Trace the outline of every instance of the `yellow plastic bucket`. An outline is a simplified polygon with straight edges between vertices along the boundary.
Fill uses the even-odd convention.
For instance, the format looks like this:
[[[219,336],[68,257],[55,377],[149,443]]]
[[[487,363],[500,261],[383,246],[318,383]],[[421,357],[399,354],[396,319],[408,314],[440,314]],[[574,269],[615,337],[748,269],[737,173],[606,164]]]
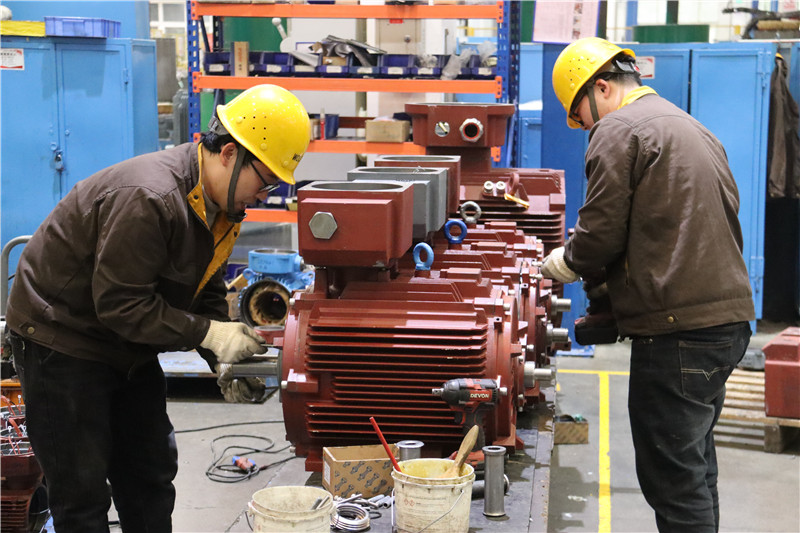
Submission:
[[[331,516],[333,509],[333,498],[329,492],[320,488],[305,486],[277,486],[262,489],[254,493],[248,505],[250,514],[254,520],[253,531],[261,533],[306,532],[329,533]],[[321,499],[317,509],[311,508]]]
[[[457,478],[438,478],[454,461],[447,459],[413,459],[399,462],[403,473],[393,470],[391,474],[394,481],[394,509],[395,523],[399,533],[416,533],[423,530],[427,533],[467,533],[469,529],[469,520],[472,490],[472,486],[475,476],[472,466],[465,464]]]

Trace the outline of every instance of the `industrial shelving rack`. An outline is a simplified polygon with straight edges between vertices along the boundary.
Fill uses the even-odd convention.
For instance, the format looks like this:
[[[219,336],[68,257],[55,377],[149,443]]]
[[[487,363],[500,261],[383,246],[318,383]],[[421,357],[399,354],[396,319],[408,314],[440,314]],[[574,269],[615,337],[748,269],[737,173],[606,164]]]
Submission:
[[[189,77],[189,100],[188,104],[189,132],[193,137],[201,131],[199,90],[206,89],[224,90],[229,89],[242,90],[261,83],[272,83],[293,91],[412,92],[469,93],[494,94],[498,101],[516,104],[519,90],[519,44],[520,10],[519,2],[506,0],[484,5],[376,5],[310,4],[259,4],[219,3],[189,0],[187,4],[187,26]],[[497,75],[494,80],[453,80],[407,79],[261,77],[209,76],[200,72],[200,38],[206,38],[201,29],[202,16],[213,16],[214,49],[223,46],[221,17],[341,18],[352,19],[496,19],[498,27]],[[415,155],[424,153],[424,148],[410,143],[376,143],[363,141],[317,140],[310,143],[308,152],[339,153],[361,153]],[[510,139],[506,146],[513,147],[515,143]]]

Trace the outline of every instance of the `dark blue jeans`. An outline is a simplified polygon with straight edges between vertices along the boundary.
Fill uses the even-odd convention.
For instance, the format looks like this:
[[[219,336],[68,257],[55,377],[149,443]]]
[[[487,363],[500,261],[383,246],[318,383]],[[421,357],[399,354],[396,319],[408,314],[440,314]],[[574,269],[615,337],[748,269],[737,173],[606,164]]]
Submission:
[[[659,532],[716,532],[719,528],[719,508],[717,486],[718,473],[713,432],[723,406],[726,380],[744,355],[751,333],[749,324],[744,322],[650,337],[634,337],[632,345],[628,404],[636,461],[637,475],[644,497],[655,512]]]
[[[79,532],[105,532],[109,530],[107,515],[112,497],[124,532],[171,532],[171,514],[174,506],[175,492],[172,482],[177,472],[177,452],[173,429],[166,411],[166,384],[163,372],[157,360],[149,361],[128,375],[101,363],[71,357],[25,340],[23,349],[19,349],[21,339],[16,336],[14,351],[15,365],[22,385],[29,438],[45,476],[54,527],[58,533]]]

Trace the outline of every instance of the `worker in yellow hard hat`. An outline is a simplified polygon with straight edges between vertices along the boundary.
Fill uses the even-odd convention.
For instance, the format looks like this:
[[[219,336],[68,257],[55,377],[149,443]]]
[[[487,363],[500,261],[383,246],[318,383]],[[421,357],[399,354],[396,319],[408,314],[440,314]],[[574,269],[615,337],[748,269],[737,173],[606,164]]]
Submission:
[[[61,200],[28,242],[20,257],[7,308],[8,340],[26,404],[28,434],[47,481],[50,508],[56,531],[107,531],[110,500],[107,479],[123,531],[170,531],[175,492],[172,482],[178,470],[175,439],[167,412],[164,375],[157,357],[160,352],[197,349],[213,369],[267,350],[251,327],[229,319],[223,275],[247,206],[263,199],[280,183],[295,183],[294,172],[309,144],[309,119],[305,108],[291,92],[273,85],[257,85],[216,109],[216,116],[199,141],[123,161],[82,180]],[[244,398],[226,395],[226,399],[258,401],[257,390],[250,396],[235,388]]]
[[[542,266],[542,275],[565,282],[594,279],[602,273],[619,336],[632,338],[628,404],[638,478],[645,499],[654,510],[659,531],[716,532],[719,528],[716,456],[712,431],[723,406],[726,379],[745,353],[751,333],[748,322],[755,319],[750,283],[742,252],[742,234],[737,215],[739,204],[738,192],[722,143],[694,118],[641,83],[633,52],[598,38],[586,38],[568,45],[556,60],[552,77],[554,92],[566,111],[568,127],[590,130],[585,162],[587,193],[572,235],[565,245],[550,252]]]

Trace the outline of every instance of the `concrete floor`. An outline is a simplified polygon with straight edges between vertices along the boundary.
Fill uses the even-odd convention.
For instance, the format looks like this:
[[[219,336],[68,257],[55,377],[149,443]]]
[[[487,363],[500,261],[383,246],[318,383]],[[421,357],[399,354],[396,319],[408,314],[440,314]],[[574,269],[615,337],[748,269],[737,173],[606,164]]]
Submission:
[[[636,478],[627,409],[627,392],[630,349],[629,342],[598,347],[593,358],[558,358],[557,412],[582,415],[590,421],[590,443],[585,445],[559,445],[554,448],[551,486],[549,530],[567,532],[590,531],[641,532],[656,530],[653,513],[643,498]],[[719,468],[720,532],[799,532],[800,526],[800,444],[796,441],[779,455],[763,452],[763,430],[722,420],[715,430]],[[610,461],[606,479],[610,479],[610,498],[599,499],[600,470],[599,466],[600,392],[601,377],[608,380],[608,450]],[[759,332],[751,338],[750,348],[759,348],[782,330],[782,326],[759,324]],[[617,371],[623,374],[604,374]]]
[[[281,407],[275,396],[262,405],[227,404],[215,393],[213,381],[196,379],[189,386],[176,379],[170,380],[171,398],[167,406],[177,433],[180,467],[176,482],[177,500],[173,518],[175,532],[250,531],[244,513],[253,493],[265,486],[319,484],[319,474],[305,472],[303,459],[292,458],[285,441]],[[635,475],[626,406],[629,345],[598,346],[593,358],[558,357],[557,413],[582,414],[590,423],[590,443],[582,445],[555,445],[550,476],[548,531],[593,531],[640,532],[656,530],[653,515],[640,493]],[[721,532],[800,532],[800,446],[796,443],[782,454],[766,454],[761,448],[760,435],[744,428],[729,430],[733,437],[717,438],[720,470]],[[270,448],[271,452],[251,456],[261,465],[280,463],[241,483],[215,483],[206,478],[205,471],[228,444]],[[472,501],[471,531],[528,531],[525,518],[530,511],[530,499],[506,497],[506,510],[512,520],[504,522],[488,522],[482,515],[483,501]],[[608,465],[600,469],[600,426],[608,431]],[[760,347],[781,329],[769,328],[754,337],[751,347]],[[524,475],[512,482],[511,493],[519,494],[522,484],[532,485],[531,477]],[[372,532],[390,531],[387,515],[374,522]],[[599,497],[601,480],[608,480],[608,497]],[[608,406],[607,422],[600,419],[600,404]],[[607,395],[600,394],[607,379]],[[199,430],[224,424],[231,426]]]

